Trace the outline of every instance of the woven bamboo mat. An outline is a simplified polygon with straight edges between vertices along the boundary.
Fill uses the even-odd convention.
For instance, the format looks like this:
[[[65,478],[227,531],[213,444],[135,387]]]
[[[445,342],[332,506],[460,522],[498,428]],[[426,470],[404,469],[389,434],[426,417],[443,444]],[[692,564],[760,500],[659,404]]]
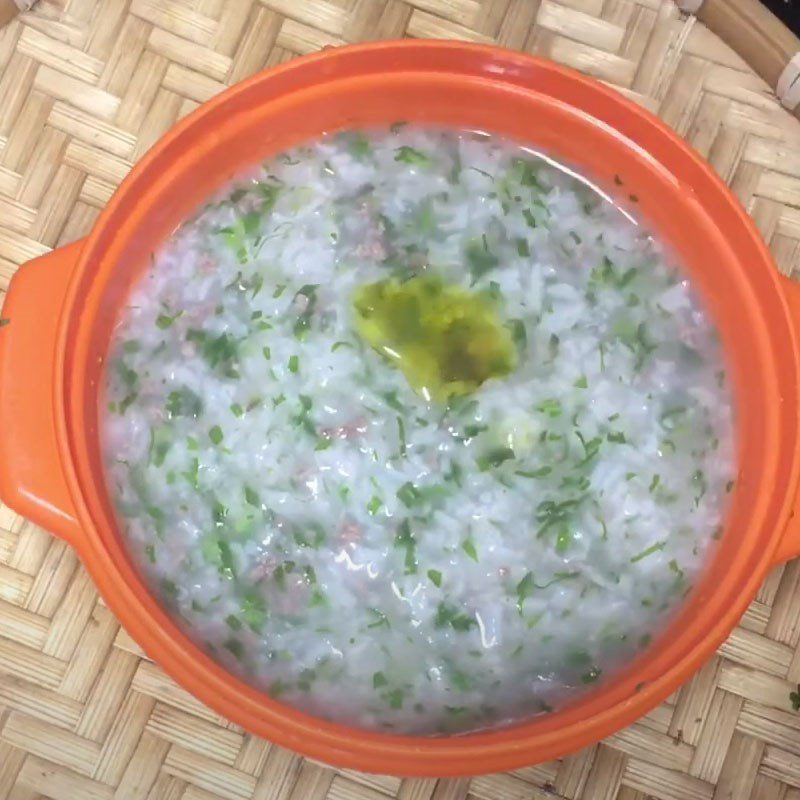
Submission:
[[[0,33],[0,294],[21,262],[83,235],[128,169],[172,123],[226,86],[264,67],[329,44],[406,35],[492,41],[544,55],[603,79],[662,116],[708,158],[754,216],[784,272],[800,271],[800,124],[778,105],[771,91],[733,51],[693,18],[683,17],[669,0],[47,0]],[[800,800],[800,712],[793,711],[788,697],[800,680],[800,560],[775,571],[721,652],[687,685],[638,724],[572,757],[509,774],[437,782],[336,772],[246,735],[180,690],[143,656],[101,601],[69,548],[0,505],[0,799],[119,800],[527,800],[562,798],[589,800]]]

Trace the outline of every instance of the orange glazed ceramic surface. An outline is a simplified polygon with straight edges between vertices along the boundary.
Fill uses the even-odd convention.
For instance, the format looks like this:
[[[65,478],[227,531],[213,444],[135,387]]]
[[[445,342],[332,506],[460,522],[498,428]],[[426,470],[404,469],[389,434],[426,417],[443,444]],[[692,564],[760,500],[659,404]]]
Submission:
[[[712,170],[656,118],[602,85],[554,64],[509,51],[460,43],[405,41],[328,50],[256,76],[222,94],[187,118],[149,152],[119,189],[88,238],[23,266],[13,279],[2,315],[11,321],[0,332],[0,495],[10,506],[65,539],[76,549],[110,608],[140,645],[178,682],[212,708],[252,732],[310,756],[341,766],[404,775],[453,775],[500,771],[562,756],[626,726],[667,697],[707,659],[731,631],[772,565],[800,553],[800,523],[793,519],[798,481],[798,354],[796,326],[800,321],[800,289],[779,276],[752,222]],[[715,555],[681,611],[641,657],[596,690],[561,711],[500,730],[456,737],[426,738],[388,736],[325,722],[284,706],[224,671],[181,632],[143,585],[119,539],[105,485],[98,433],[98,398],[104,359],[119,307],[159,243],[216,188],[244,166],[325,131],[390,123],[399,119],[491,130],[549,151],[608,185],[621,178],[620,191],[637,196],[643,217],[674,248],[713,315],[723,342],[736,403],[739,471],[724,534]]]

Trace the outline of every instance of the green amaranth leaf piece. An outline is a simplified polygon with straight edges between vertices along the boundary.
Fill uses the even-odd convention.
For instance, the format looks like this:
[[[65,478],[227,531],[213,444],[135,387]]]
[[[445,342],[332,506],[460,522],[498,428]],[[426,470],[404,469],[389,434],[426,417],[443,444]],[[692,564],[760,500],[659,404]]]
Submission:
[[[156,320],[156,324],[159,329],[164,330],[172,326],[172,325],[178,318],[182,316],[183,312],[182,310],[172,315],[168,315],[163,313],[159,314]]]
[[[478,624],[474,616],[461,613],[456,607],[449,605],[442,601],[437,608],[437,613],[434,622],[436,628],[444,628],[449,627],[458,632],[466,632]]]
[[[395,535],[394,546],[405,550],[405,557],[404,561],[406,574],[413,574],[417,572],[416,540],[412,531],[409,520],[406,519],[401,522]]]
[[[387,685],[388,681],[383,673],[379,671],[373,674],[373,688],[380,688]]]
[[[428,577],[431,581],[437,588],[441,588],[442,579],[442,575],[440,571],[431,569],[427,573]]]
[[[200,354],[210,368],[226,378],[239,378],[238,362],[239,358],[239,343],[226,333],[216,336],[201,329],[190,329],[186,335],[188,341],[196,343],[199,349]]]
[[[630,563],[635,563],[655,553],[663,550],[666,545],[666,540],[662,540],[648,547],[630,558]]]
[[[462,548],[464,551],[473,561],[478,562],[478,556],[476,548],[474,542],[471,538],[467,538],[462,544]]]
[[[485,234],[480,237],[472,239],[467,243],[465,250],[465,259],[474,284],[479,280],[487,273],[499,266],[501,260],[490,249],[486,235]]]
[[[477,458],[476,462],[480,471],[486,471],[492,468],[496,468],[503,464],[504,462],[515,458],[515,453],[513,449],[508,447],[498,447],[490,450]]]
[[[169,418],[182,417],[189,417],[196,418],[202,413],[203,407],[202,399],[193,391],[185,386],[183,386],[178,389],[171,392],[168,396],[166,408]]]
[[[430,157],[418,150],[412,147],[403,145],[395,150],[395,161],[400,162],[419,167],[427,167],[432,163]]]

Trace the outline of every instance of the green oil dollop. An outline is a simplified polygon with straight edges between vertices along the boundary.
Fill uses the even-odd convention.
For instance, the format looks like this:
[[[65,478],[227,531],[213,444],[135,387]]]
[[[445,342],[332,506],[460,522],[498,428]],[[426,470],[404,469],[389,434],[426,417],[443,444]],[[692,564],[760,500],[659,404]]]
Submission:
[[[357,287],[353,298],[356,326],[359,333],[373,348],[401,370],[412,387],[427,399],[439,402],[472,392],[488,379],[509,374],[517,364],[517,353],[511,334],[500,318],[496,301],[485,293],[471,292],[458,286],[445,284],[438,277],[421,275],[402,282],[395,279],[388,279]]]

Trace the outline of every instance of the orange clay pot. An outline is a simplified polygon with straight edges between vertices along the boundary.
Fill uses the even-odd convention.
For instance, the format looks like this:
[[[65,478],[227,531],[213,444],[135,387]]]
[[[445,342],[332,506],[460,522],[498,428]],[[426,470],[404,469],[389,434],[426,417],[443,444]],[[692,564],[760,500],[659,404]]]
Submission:
[[[568,754],[631,723],[669,695],[711,656],[735,625],[772,566],[800,553],[800,522],[793,518],[797,502],[800,443],[798,431],[800,288],[779,276],[759,234],[733,195],[698,156],[658,119],[599,83],[551,63],[501,49],[453,42],[405,41],[331,49],[254,76],[205,104],[155,145],[119,188],[88,238],[24,265],[11,281],[3,316],[11,321],[0,332],[0,494],[9,506],[65,539],[75,548],[107,603],[134,639],[179,683],[213,709],[252,732],[307,755],[339,766],[403,775],[461,775],[506,770]],[[455,737],[415,738],[372,733],[322,721],[288,707],[251,688],[213,662],[170,619],[134,569],[116,529],[100,456],[98,395],[107,348],[120,306],[159,243],[219,186],[246,165],[324,132],[354,126],[387,124],[399,119],[484,129],[505,134],[551,152],[625,195],[681,258],[715,318],[723,341],[736,402],[739,470],[724,535],[699,584],[669,626],[633,664],[564,710],[499,730]]]

